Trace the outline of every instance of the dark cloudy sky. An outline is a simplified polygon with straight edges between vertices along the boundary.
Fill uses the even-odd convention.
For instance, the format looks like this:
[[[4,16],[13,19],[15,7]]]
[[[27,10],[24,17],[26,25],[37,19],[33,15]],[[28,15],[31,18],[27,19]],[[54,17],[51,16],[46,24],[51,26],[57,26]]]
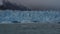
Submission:
[[[57,7],[59,8],[60,6],[60,0],[7,0],[9,1],[12,3],[16,3],[18,5],[22,4],[23,5],[29,7],[33,8],[31,7],[39,7],[43,6],[48,7],[46,6]],[[0,6],[2,4],[2,0],[0,0]],[[5,0],[5,1],[6,1],[6,0]]]
[[[0,0],[0,5],[2,5],[2,0]]]

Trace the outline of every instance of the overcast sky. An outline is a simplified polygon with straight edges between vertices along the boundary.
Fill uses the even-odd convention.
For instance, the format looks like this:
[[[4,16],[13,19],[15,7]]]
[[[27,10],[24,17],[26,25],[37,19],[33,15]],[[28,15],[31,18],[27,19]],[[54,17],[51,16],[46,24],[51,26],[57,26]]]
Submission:
[[[0,0],[0,5],[2,5],[2,0]]]
[[[18,5],[22,4],[23,5],[29,7],[37,7],[46,6],[44,7],[48,6],[55,7],[60,7],[60,0],[7,0],[9,1],[12,3],[16,3]],[[2,0],[0,0],[0,6],[2,4]],[[5,0],[5,1],[6,1],[6,0]]]

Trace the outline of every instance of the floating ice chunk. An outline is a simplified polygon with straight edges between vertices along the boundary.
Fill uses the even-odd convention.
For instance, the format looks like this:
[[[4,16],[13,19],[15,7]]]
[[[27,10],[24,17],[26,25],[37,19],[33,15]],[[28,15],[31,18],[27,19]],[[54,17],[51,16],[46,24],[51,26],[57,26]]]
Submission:
[[[20,22],[23,23],[35,23],[29,20],[24,20]]]
[[[5,24],[9,24],[13,22],[9,21],[3,21],[0,23]]]

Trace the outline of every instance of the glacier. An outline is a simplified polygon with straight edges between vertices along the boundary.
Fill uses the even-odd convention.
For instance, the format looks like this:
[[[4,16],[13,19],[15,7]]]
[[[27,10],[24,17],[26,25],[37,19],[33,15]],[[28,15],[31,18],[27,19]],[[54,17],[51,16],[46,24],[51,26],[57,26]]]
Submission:
[[[32,22],[38,22],[43,23],[50,22],[51,23],[60,22],[60,11],[51,11],[53,10],[49,11],[25,11],[13,10],[0,10],[0,23],[10,22],[8,23],[14,22],[14,21],[18,23],[19,22],[29,22],[27,21]]]

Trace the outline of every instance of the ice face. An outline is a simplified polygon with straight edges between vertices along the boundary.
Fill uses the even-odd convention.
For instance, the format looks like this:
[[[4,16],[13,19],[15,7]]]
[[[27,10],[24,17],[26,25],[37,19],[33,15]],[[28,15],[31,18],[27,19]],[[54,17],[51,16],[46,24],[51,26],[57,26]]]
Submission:
[[[4,23],[9,22],[9,23],[13,22],[14,24],[14,22],[17,23],[15,22],[20,23],[31,23],[40,22],[43,23],[41,22],[46,23],[48,22],[51,23],[59,22],[60,24],[60,11],[19,11],[15,10],[17,11],[9,10],[7,10],[3,11],[5,10],[0,10],[0,24],[1,22]],[[11,21],[11,22],[10,22],[10,21]]]

